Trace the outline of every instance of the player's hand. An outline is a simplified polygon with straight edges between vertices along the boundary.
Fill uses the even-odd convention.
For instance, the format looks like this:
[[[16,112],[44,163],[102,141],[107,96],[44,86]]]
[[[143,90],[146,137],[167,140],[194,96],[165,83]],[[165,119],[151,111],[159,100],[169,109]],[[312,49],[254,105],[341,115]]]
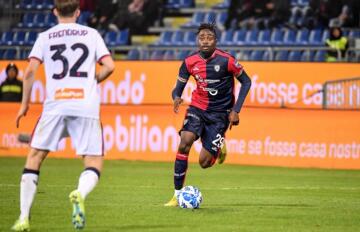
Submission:
[[[239,117],[237,112],[233,110],[232,109],[229,115],[229,120],[230,122],[229,129],[230,131],[233,125],[235,126],[239,124]]]
[[[24,105],[26,104],[21,104],[21,106],[16,117],[16,127],[18,128],[20,123],[20,119],[24,116],[26,116],[26,114],[29,108],[28,104]]]
[[[183,101],[184,100],[178,97],[174,99],[174,112],[177,113],[178,113],[179,109],[179,107]]]

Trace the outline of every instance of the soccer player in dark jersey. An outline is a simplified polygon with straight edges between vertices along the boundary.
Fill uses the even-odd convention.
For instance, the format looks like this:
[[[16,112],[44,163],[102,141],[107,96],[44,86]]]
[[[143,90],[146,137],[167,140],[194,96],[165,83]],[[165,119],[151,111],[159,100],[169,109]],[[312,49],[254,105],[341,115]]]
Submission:
[[[176,86],[172,92],[172,96],[174,103],[174,112],[177,113],[180,105],[183,101],[181,97],[183,91],[190,76],[195,78],[197,86],[193,92],[191,104],[187,110],[182,129],[179,132],[181,139],[175,161],[174,181],[175,193],[172,199],[164,206],[178,206],[177,197],[184,184],[188,163],[188,157],[191,146],[198,138],[201,138],[202,146],[199,158],[199,163],[202,168],[208,168],[212,166],[218,158],[219,164],[225,160],[226,152],[224,141],[225,133],[227,129],[239,124],[239,112],[247,95],[251,85],[251,80],[236,59],[228,53],[216,48],[217,41],[216,34],[216,29],[214,24],[202,23],[198,29],[197,38],[199,51],[185,58],[180,68]],[[234,90],[234,77],[241,82],[241,86],[238,98],[235,103]]]

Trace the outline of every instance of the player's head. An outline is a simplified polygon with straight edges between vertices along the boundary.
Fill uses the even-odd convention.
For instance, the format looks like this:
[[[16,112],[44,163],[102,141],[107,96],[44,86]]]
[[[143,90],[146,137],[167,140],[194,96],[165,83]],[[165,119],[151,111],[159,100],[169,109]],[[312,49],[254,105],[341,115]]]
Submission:
[[[198,39],[198,44],[200,51],[207,53],[211,52],[211,53],[215,50],[217,41],[216,34],[216,25],[212,23],[203,23],[199,26],[197,34],[198,36],[197,41]]]
[[[54,10],[54,14],[59,18],[72,18],[76,20],[76,18],[80,15],[79,5],[80,7],[79,0],[56,0],[54,1],[55,5]]]
[[[336,40],[342,37],[342,31],[340,27],[334,27],[330,28],[330,39],[332,40]]]
[[[12,79],[16,78],[18,74],[18,70],[17,66],[13,63],[9,63],[6,68],[6,70],[7,78]]]

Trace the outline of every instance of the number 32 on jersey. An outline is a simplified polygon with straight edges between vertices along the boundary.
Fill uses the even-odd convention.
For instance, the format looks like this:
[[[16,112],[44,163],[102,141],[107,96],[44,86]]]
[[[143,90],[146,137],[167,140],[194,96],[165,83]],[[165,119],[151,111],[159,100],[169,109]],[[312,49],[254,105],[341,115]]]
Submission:
[[[51,57],[53,61],[58,61],[62,62],[63,69],[60,73],[52,75],[52,78],[57,80],[62,79],[68,74],[68,71],[70,77],[77,77],[86,78],[88,77],[88,73],[84,71],[80,71],[78,70],[87,58],[89,54],[89,50],[87,46],[85,44],[79,43],[75,43],[69,48],[66,47],[66,44],[62,44],[54,45],[50,46],[50,51],[55,51],[55,52]],[[66,49],[70,49],[73,51],[80,49],[82,52],[79,58],[78,59],[71,67],[69,73],[69,63],[68,59],[63,55],[63,53]]]

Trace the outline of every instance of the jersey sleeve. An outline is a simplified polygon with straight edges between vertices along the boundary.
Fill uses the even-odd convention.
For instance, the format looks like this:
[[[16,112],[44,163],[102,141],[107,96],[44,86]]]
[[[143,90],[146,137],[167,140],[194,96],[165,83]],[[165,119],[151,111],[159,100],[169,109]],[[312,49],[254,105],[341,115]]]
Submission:
[[[188,80],[190,76],[190,72],[189,74],[187,67],[185,59],[184,61],[180,67],[179,72],[178,79],[177,77],[176,85],[172,92],[172,96],[173,100],[176,98],[180,98],[186,85]]]
[[[231,56],[229,59],[228,67],[228,71],[233,74],[233,75],[237,77],[238,76],[243,72],[243,68],[241,64],[233,57]]]
[[[189,78],[191,74],[189,73],[186,63],[185,59],[180,67],[178,77],[179,80],[183,82],[187,82],[187,81]]]
[[[33,58],[39,60],[41,62],[43,62],[44,53],[43,44],[44,44],[43,41],[41,34],[39,34],[38,38],[37,38],[29,55],[28,58],[29,59]]]
[[[96,34],[96,49],[95,54],[97,62],[101,62],[101,59],[106,56],[109,56],[110,54],[109,50],[107,48],[103,39],[97,31]]]

